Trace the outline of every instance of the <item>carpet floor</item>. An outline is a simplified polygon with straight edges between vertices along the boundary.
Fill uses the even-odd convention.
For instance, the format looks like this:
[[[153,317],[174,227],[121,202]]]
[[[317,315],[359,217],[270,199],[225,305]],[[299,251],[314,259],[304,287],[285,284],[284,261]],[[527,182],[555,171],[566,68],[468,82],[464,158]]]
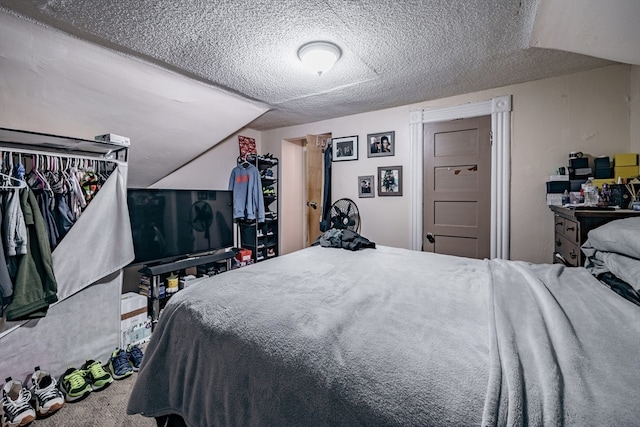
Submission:
[[[138,374],[134,372],[132,376],[118,381],[114,380],[108,387],[100,391],[93,392],[83,400],[65,404],[61,409],[49,417],[35,420],[30,426],[37,427],[156,427],[155,419],[136,415],[126,415],[126,408],[130,394]]]

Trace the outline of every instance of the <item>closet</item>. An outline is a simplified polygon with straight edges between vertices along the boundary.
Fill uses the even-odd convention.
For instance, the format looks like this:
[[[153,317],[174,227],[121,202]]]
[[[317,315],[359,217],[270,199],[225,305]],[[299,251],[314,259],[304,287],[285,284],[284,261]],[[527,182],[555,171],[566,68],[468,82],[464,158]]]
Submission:
[[[27,378],[36,366],[50,371],[56,376],[63,373],[68,366],[79,366],[87,359],[107,361],[110,354],[120,343],[120,299],[122,284],[122,270],[134,257],[126,198],[126,184],[128,147],[116,144],[12,129],[0,128],[0,171],[5,192],[31,192],[39,207],[51,253],[51,264],[56,283],[55,296],[44,313],[18,316],[16,320],[8,320],[12,302],[6,307],[7,311],[0,319],[0,377]],[[55,207],[47,212],[47,206]]]

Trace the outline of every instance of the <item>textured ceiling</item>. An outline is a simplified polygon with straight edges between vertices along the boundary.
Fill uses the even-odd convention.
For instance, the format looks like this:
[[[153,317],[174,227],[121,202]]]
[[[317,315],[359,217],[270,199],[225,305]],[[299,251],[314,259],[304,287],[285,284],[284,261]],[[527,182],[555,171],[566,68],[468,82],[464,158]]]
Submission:
[[[0,0],[0,5],[13,12],[86,40],[163,67],[200,81],[265,104],[270,110],[248,125],[258,131],[408,104],[600,67],[611,63],[602,59],[550,49],[529,47],[538,0],[376,0],[343,1],[335,0],[139,0]],[[319,77],[303,69],[296,56],[299,46],[313,40],[329,40],[340,46],[344,54],[333,69]]]

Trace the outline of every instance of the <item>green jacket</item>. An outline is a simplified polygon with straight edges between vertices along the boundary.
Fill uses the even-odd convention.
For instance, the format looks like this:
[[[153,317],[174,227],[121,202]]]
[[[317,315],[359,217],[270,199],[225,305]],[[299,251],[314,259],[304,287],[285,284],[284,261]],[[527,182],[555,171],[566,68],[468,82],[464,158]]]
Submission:
[[[20,191],[20,201],[27,230],[27,254],[18,256],[17,261],[18,265],[14,285],[13,299],[6,309],[6,319],[10,321],[44,317],[50,304],[57,301],[57,284],[54,274],[50,247],[43,217],[39,209],[35,195],[28,187]]]

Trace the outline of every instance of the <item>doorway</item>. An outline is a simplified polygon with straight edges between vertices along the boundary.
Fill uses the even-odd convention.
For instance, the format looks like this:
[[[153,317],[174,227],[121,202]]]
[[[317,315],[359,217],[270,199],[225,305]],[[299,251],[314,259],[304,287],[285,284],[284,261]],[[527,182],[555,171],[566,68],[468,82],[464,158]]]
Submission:
[[[424,130],[424,169],[423,251],[481,259],[490,257],[491,197],[490,187],[491,183],[491,116],[484,116],[452,121],[426,124]]]
[[[487,115],[491,115],[492,144],[491,149],[491,205],[490,258],[509,259],[510,225],[510,174],[511,96],[507,95],[493,98],[489,100],[430,110],[416,110],[409,114],[409,136],[411,149],[408,192],[410,199],[410,249],[421,250],[423,230],[423,128],[425,124]]]

